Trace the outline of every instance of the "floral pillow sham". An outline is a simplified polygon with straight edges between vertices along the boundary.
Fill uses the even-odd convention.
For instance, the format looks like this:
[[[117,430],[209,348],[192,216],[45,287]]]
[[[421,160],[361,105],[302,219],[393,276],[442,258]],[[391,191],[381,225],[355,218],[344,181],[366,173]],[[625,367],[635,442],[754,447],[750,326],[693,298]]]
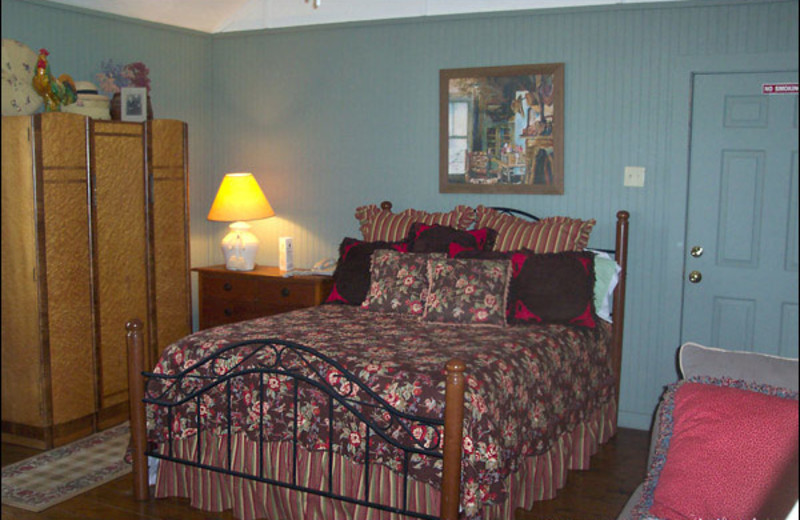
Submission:
[[[430,259],[428,263],[429,284],[426,304],[422,319],[426,321],[453,324],[485,325],[502,327],[506,325],[506,305],[511,263],[507,260],[447,259]]]
[[[484,251],[465,251],[457,254],[455,258],[502,259],[510,259],[512,268],[507,301],[507,320],[509,325],[542,324],[558,323],[593,328],[597,325],[594,303],[594,255],[589,252],[569,252],[546,254],[538,254],[528,250],[521,250],[512,252]]]
[[[421,316],[424,311],[428,288],[428,260],[434,258],[443,259],[447,255],[436,253],[424,254],[404,253],[391,249],[383,249],[375,251],[372,255],[370,270],[370,288],[361,306],[365,310],[381,312],[407,314],[414,316]]]
[[[370,287],[370,265],[373,252],[380,249],[392,249],[398,251],[407,251],[407,242],[389,242],[383,241],[367,242],[352,238],[345,238],[339,246],[339,257],[336,268],[333,274],[333,287],[325,303],[333,303],[353,305],[360,305],[364,300]]]

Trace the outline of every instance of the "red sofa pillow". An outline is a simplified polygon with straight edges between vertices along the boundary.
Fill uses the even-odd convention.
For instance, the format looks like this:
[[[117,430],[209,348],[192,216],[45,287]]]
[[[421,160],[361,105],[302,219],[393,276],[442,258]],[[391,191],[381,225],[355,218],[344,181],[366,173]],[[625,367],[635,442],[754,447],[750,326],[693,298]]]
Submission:
[[[656,518],[674,520],[692,520],[725,518],[729,520],[747,519],[785,518],[797,499],[798,473],[798,393],[770,386],[731,380],[699,377],[681,381],[668,387],[659,419],[661,430],[641,501],[634,510],[634,518]]]

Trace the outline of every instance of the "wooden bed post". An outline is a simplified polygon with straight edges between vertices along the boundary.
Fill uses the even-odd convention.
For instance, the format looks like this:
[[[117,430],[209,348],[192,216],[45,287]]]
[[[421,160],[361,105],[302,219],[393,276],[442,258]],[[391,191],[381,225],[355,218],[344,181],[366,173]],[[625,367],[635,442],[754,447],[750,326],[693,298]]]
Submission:
[[[126,324],[127,336],[126,335],[128,358],[128,380],[131,434],[131,443],[133,450],[133,464],[134,498],[140,502],[149,499],[149,493],[147,459],[145,455],[146,447],[146,426],[145,407],[142,400],[144,396],[143,363],[144,348],[143,333],[143,323],[138,319],[133,319]]]
[[[621,381],[621,364],[623,341],[626,285],[629,221],[630,213],[622,210],[617,212],[615,255],[615,260],[621,267],[618,283],[613,294],[613,326],[612,349],[612,369],[614,370],[617,407],[619,409]]]
[[[461,469],[462,437],[464,410],[465,363],[458,359],[451,359],[446,366],[446,383],[445,396],[443,465],[441,493],[440,516],[441,520],[457,520],[459,516]]]

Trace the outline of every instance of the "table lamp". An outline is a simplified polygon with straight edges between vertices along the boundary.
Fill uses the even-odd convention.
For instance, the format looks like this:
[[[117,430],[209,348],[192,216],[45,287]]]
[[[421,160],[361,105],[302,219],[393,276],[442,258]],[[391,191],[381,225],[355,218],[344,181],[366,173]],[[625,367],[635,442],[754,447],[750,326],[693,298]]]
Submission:
[[[263,219],[273,216],[275,213],[253,175],[249,173],[229,173],[224,176],[207,218],[212,221],[232,222],[229,227],[231,231],[223,238],[221,246],[226,262],[226,268],[230,270],[245,271],[253,270],[255,266],[255,258],[258,248],[259,242],[256,236],[249,230],[251,226],[244,221]]]

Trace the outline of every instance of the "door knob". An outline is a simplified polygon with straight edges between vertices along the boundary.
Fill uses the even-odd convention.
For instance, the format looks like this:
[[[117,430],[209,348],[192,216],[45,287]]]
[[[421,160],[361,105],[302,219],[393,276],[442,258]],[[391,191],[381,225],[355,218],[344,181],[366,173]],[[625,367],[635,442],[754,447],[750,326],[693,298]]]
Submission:
[[[691,271],[689,275],[689,281],[692,283],[698,283],[702,280],[702,276],[701,272],[697,271]]]
[[[699,246],[693,246],[690,253],[692,257],[698,258],[702,255],[704,251],[703,247]]]

